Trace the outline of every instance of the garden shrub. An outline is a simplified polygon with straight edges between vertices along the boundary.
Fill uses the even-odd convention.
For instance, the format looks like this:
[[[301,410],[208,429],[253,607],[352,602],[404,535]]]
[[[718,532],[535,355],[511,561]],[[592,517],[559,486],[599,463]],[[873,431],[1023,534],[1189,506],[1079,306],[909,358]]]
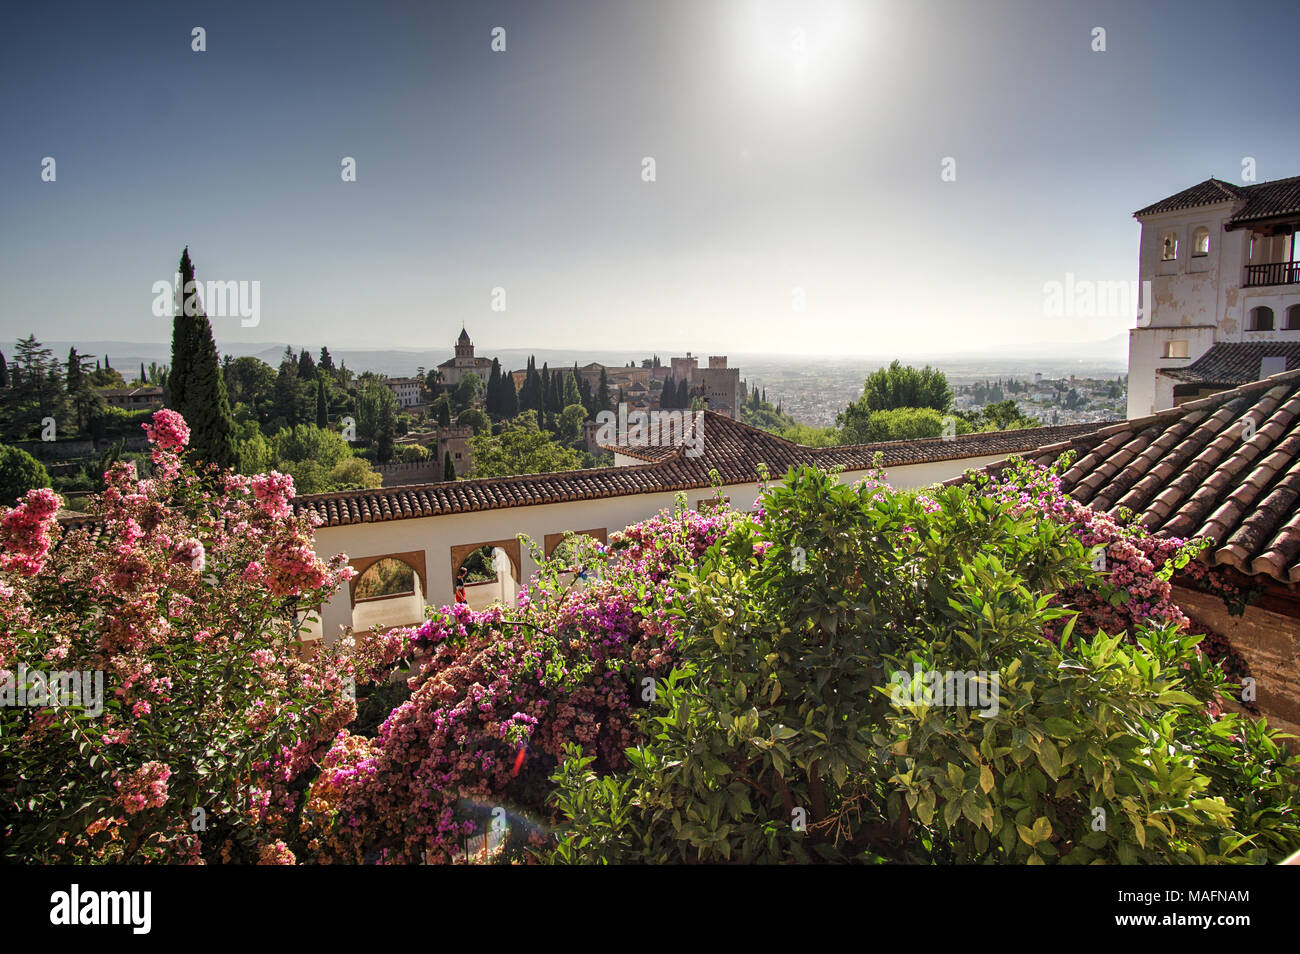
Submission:
[[[274,473],[251,479],[182,464],[188,429],[179,415],[163,409],[146,429],[153,444],[151,479],[138,479],[133,463],[119,462],[105,475],[106,491],[92,505],[99,531],[63,530],[55,519],[60,500],[49,490],[32,490],[18,507],[0,511],[0,671],[12,703],[0,707],[0,847],[4,860],[49,863],[257,860],[278,841],[277,818],[292,803],[291,785],[356,709],[345,690],[350,664],[326,649],[307,663],[299,659],[297,609],[321,603],[350,573],[343,556],[322,564],[311,550],[311,521],[291,516],[292,480]],[[39,693],[49,672],[101,673],[102,710],[84,695],[78,705],[53,705]],[[16,705],[18,692],[30,693],[26,705]]]
[[[659,687],[653,714],[641,720],[646,740],[628,750],[628,768],[608,772],[575,746],[555,773],[553,804],[563,818],[552,860],[564,862],[787,862],[1038,863],[1277,861],[1300,845],[1295,813],[1300,768],[1264,726],[1220,710],[1218,696],[1231,690],[1217,665],[1199,653],[1159,574],[1193,552],[1182,543],[1160,543],[1051,499],[1052,477],[1031,468],[1006,473],[994,483],[912,494],[893,492],[873,478],[849,488],[810,468],[793,473],[762,496],[762,520],[737,522],[698,560],[680,566],[672,581],[677,638],[675,670]],[[955,674],[980,703],[927,695],[927,673]],[[1106,571],[1093,567],[1102,548],[1113,557]]]

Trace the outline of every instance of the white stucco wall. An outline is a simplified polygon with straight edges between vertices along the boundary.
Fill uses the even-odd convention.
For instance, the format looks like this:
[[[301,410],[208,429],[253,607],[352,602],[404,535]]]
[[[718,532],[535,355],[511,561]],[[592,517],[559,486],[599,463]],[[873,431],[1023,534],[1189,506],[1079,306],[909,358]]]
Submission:
[[[351,559],[424,550],[428,579],[428,605],[441,606],[453,601],[451,554],[452,546],[513,539],[519,532],[529,535],[540,547],[547,533],[603,527],[612,533],[674,506],[674,492],[637,495],[340,526],[317,528],[314,548],[323,559],[344,551]],[[407,623],[419,618],[424,602],[418,592],[409,599],[359,604],[355,620],[347,587],[342,587],[324,608],[320,630],[329,643],[338,638],[340,627],[352,625],[358,628]],[[886,468],[885,478],[896,489],[912,489],[928,486],[1001,459],[1007,455],[989,455],[942,462]],[[756,482],[738,483],[721,488],[735,510],[750,510],[760,491]],[[525,550],[521,554],[522,581],[530,579],[537,566]],[[711,487],[687,491],[689,505],[715,496]],[[495,587],[477,588],[470,603],[485,603],[489,594],[495,599],[499,590]],[[842,473],[841,482],[850,483],[862,478],[864,470]],[[515,595],[508,584],[503,597],[510,600]]]
[[[1187,367],[1217,342],[1300,341],[1300,330],[1285,330],[1287,308],[1300,303],[1300,285],[1244,287],[1246,265],[1288,257],[1291,248],[1284,242],[1257,242],[1254,258],[1250,255],[1251,229],[1224,230],[1224,225],[1241,203],[1225,202],[1210,206],[1143,217],[1139,254],[1139,282],[1151,281],[1153,311],[1148,325],[1130,331],[1128,417],[1141,417],[1173,406],[1173,380],[1156,374],[1159,368]],[[1246,319],[1252,308],[1265,304],[1275,312],[1275,331],[1246,331]],[[1201,258],[1192,256],[1192,238],[1198,225],[1208,228],[1210,237],[1209,253]],[[1179,239],[1178,256],[1173,262],[1162,261],[1163,236],[1172,230]],[[1189,354],[1185,359],[1164,357],[1166,342],[1186,340]]]

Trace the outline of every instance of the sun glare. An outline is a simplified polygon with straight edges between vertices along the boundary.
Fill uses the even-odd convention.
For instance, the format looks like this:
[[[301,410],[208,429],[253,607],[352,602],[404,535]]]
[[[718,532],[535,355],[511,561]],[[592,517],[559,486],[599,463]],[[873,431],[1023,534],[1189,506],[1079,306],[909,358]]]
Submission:
[[[859,0],[819,0],[815,2],[794,2],[790,0],[738,3],[734,9],[737,44],[737,59],[746,79],[773,96],[801,98],[833,94],[865,51],[867,5]]]

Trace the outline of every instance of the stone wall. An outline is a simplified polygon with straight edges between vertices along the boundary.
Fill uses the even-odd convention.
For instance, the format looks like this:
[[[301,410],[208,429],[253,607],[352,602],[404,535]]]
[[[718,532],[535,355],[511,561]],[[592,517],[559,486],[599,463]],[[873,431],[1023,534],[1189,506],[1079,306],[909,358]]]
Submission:
[[[1188,614],[1226,638],[1245,659],[1256,682],[1256,704],[1271,726],[1300,736],[1300,619],[1254,606],[1248,607],[1243,616],[1232,616],[1218,597],[1175,586],[1173,590],[1174,599]],[[1300,745],[1300,741],[1289,740],[1293,749]]]

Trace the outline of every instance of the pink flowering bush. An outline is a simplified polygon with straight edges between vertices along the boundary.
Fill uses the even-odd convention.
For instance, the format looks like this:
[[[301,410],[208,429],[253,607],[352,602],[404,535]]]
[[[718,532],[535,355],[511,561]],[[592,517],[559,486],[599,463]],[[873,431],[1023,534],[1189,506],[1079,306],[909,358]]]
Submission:
[[[0,848],[7,861],[48,862],[256,860],[278,840],[277,825],[316,754],[356,711],[345,687],[351,664],[328,650],[302,661],[299,640],[302,609],[321,603],[351,573],[343,556],[323,564],[312,553],[310,520],[290,516],[291,481],[276,474],[254,480],[213,470],[198,472],[181,461],[189,431],[180,415],[164,409],[145,428],[152,443],[153,477],[141,480],[130,463],[118,463],[105,476],[106,490],[92,505],[93,525],[72,530],[57,523],[58,498],[48,490],[32,491],[16,508],[0,511],[0,676],[17,693],[17,672],[82,672],[101,679],[102,697],[0,705]]]
[[[1133,634],[1139,624],[1167,622],[1186,629],[1189,620],[1173,600],[1171,580],[1177,571],[1194,572],[1204,579],[1218,576],[1193,559],[1204,547],[1204,541],[1152,536],[1139,525],[1121,522],[1113,516],[1085,506],[1061,491],[1059,471],[1069,460],[1050,470],[1016,458],[995,476],[979,475],[974,482],[980,493],[1007,506],[1009,512],[1037,520],[1048,519],[1064,525],[1094,554],[1092,564],[1097,577],[1062,588],[1055,601],[1079,610],[1075,631],[1088,637],[1100,632]],[[1218,590],[1228,599],[1230,587],[1221,583]]]
[[[613,536],[608,547],[586,540],[572,564],[548,564],[521,595],[517,609],[492,608],[478,613],[463,604],[444,608],[419,627],[376,635],[355,647],[354,662],[361,680],[384,684],[396,667],[404,667],[411,696],[391,711],[373,739],[340,732],[307,796],[302,835],[307,856],[320,861],[452,862],[474,857],[497,807],[508,813],[510,838],[500,857],[519,858],[524,847],[545,841],[548,777],[566,743],[578,745],[608,771],[626,765],[625,750],[641,738],[633,713],[650,697],[649,689],[671,669],[675,639],[670,609],[677,597],[671,579],[676,568],[706,551],[740,515],[685,511],[662,515]]]

